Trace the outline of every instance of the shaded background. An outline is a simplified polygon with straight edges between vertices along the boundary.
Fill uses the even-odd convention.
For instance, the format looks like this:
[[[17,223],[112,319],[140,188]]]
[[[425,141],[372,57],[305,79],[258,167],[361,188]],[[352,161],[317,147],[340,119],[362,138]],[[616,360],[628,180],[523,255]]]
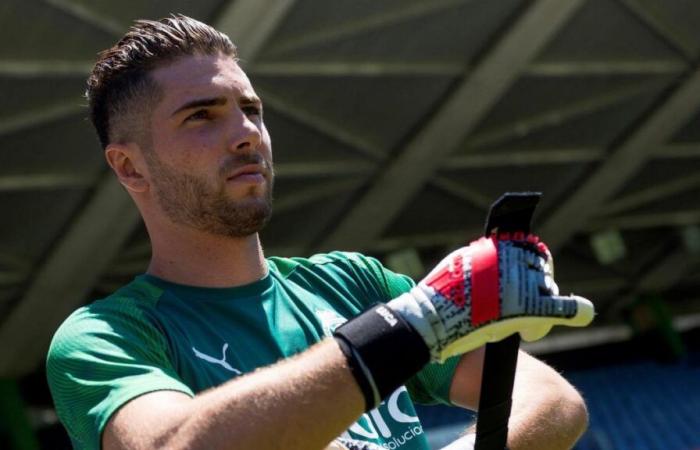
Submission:
[[[557,330],[544,340],[526,347],[556,366],[585,393],[592,410],[591,428],[579,448],[700,448],[700,426],[692,416],[699,411],[698,331],[700,323],[700,76],[700,2],[689,0],[175,0],[171,1],[3,0],[0,4],[0,388],[0,448],[67,448],[68,444],[51,406],[42,363],[53,331],[73,309],[118,287],[145,269],[151,250],[136,208],[106,168],[97,140],[85,117],[84,82],[98,51],[112,45],[136,18],[156,18],[178,11],[209,23],[230,35],[239,46],[243,64],[265,104],[265,119],[273,137],[277,179],[274,219],[262,235],[267,255],[306,255],[330,249],[358,250],[376,256],[393,269],[419,277],[449,250],[480,233],[489,203],[506,190],[538,190],[544,193],[534,227],[555,252],[559,287],[594,299],[599,315],[587,330]],[[428,408],[420,411],[435,443],[470,417]]]

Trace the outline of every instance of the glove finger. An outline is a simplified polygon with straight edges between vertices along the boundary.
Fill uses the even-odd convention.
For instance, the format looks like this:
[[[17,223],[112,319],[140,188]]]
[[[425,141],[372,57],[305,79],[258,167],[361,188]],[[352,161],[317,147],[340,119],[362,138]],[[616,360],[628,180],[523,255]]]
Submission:
[[[559,295],[559,288],[554,279],[554,259],[548,248],[545,247],[546,251],[543,265],[545,276],[545,281],[546,289],[554,295],[556,296]]]
[[[559,296],[553,295],[540,297],[538,301],[538,311],[529,312],[530,317],[523,317],[524,322],[530,322],[521,328],[519,332],[523,340],[530,342],[541,339],[549,333],[554,325],[561,325],[582,327],[588,325],[593,320],[594,314],[594,308],[592,303],[588,299],[578,296]]]
[[[536,280],[540,295],[546,296],[550,295],[559,296],[559,288],[554,279],[547,271],[539,271],[534,271],[532,278]]]
[[[499,245],[499,252],[503,252],[505,262],[512,264],[518,264],[525,268],[529,268],[544,271],[546,267],[547,261],[546,255],[544,255],[535,247],[528,243],[506,241],[502,241]]]
[[[545,323],[537,326],[534,326],[520,330],[520,335],[523,340],[529,342],[535,341],[541,339],[547,335],[551,330],[553,325]]]
[[[544,257],[538,252],[534,249],[530,247],[522,248],[525,255],[525,259],[529,268],[533,268],[539,270],[544,270],[546,261]]]
[[[551,275],[545,272],[544,277],[545,291],[551,294],[551,295],[558,296],[560,292],[559,288],[554,279]]]
[[[513,243],[506,241],[499,243],[498,251],[499,265],[501,272],[506,274],[513,281],[518,280],[513,275],[529,269],[533,269],[537,271],[544,271],[544,260],[535,253],[522,247],[514,245]]]
[[[595,314],[595,310],[592,302],[584,297],[574,295],[566,296],[553,295],[549,296],[543,296],[539,298],[536,315],[561,319],[555,323],[570,326],[586,326],[591,323]]]
[[[554,293],[548,289],[540,259],[537,255],[520,247],[505,242],[501,249],[500,257],[501,291],[501,309],[503,317],[520,315],[534,309],[542,295],[550,295]]]
[[[528,298],[535,298],[541,295],[559,295],[559,290],[551,274],[551,269],[545,256],[533,247],[531,248],[514,247],[518,252],[514,259],[517,259],[523,270],[526,270]],[[540,291],[534,292],[535,286]],[[533,293],[536,297],[532,297]]]
[[[545,259],[545,271],[553,277],[555,272],[554,269],[555,267],[553,255],[551,253],[548,248],[546,248]]]

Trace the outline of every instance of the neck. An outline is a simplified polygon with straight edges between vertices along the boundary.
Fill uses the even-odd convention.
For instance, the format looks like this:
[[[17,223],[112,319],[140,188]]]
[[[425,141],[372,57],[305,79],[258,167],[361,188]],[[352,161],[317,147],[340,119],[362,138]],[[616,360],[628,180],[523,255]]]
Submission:
[[[248,284],[263,278],[268,272],[259,238],[257,233],[241,238],[234,238],[214,235],[179,226],[170,229],[168,233],[151,233],[152,257],[146,273],[175,283],[207,287],[230,287]]]

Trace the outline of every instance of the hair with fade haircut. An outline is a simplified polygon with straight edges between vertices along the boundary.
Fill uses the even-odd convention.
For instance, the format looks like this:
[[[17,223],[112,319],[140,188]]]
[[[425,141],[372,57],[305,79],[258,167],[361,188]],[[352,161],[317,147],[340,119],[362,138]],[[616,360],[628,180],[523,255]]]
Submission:
[[[174,14],[169,17],[156,20],[138,20],[117,44],[101,53],[87,81],[86,97],[89,105],[89,116],[103,148],[111,142],[134,138],[133,134],[148,129],[148,119],[140,114],[149,112],[161,96],[159,87],[149,74],[152,70],[183,56],[225,54],[237,60],[237,49],[227,36],[208,25],[184,15]]]

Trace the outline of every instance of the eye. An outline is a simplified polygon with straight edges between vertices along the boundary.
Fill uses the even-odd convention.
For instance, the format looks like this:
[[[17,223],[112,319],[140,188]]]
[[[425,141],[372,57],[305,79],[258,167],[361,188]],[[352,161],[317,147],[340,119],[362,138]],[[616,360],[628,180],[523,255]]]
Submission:
[[[241,109],[246,115],[262,115],[262,109],[259,107],[255,105],[245,105],[247,106],[242,106]]]
[[[185,121],[189,121],[204,120],[210,119],[211,117],[208,110],[204,109],[201,109],[196,111],[185,118]]]

